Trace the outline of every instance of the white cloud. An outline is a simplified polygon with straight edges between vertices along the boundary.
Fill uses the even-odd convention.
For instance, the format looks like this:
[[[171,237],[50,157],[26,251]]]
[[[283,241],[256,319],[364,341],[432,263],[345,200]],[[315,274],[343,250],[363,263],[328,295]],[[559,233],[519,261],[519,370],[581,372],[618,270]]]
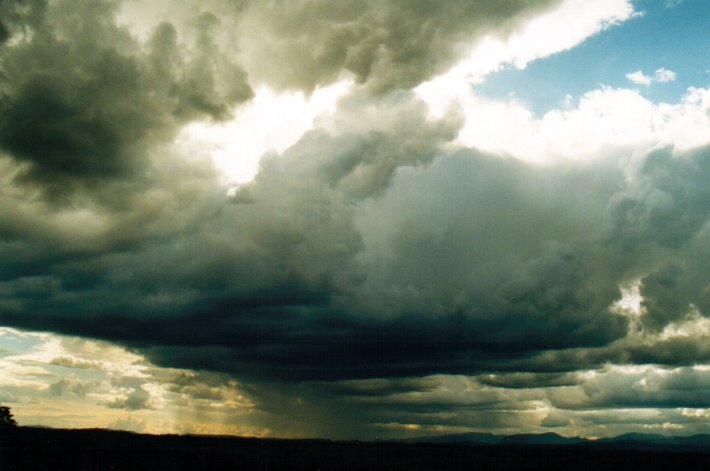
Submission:
[[[655,71],[654,75],[655,81],[660,82],[670,82],[676,79],[677,75],[674,71],[661,67]]]
[[[674,71],[661,67],[655,71],[653,76],[646,75],[640,70],[626,74],[626,78],[630,81],[638,85],[648,86],[655,82],[662,83],[674,81],[677,77],[677,75]]]
[[[453,82],[464,80],[475,83],[481,83],[487,75],[500,69],[508,63],[522,70],[531,62],[573,48],[590,37],[614,25],[619,24],[639,15],[629,0],[600,0],[593,2],[582,0],[564,0],[559,7],[536,17],[526,23],[507,38],[488,36],[476,44],[468,57],[447,73],[419,87],[421,92],[426,93],[433,87],[443,86],[445,88]]]
[[[464,109],[466,123],[460,131],[459,140],[461,145],[496,153],[510,154],[518,159],[543,164],[551,164],[560,160],[588,160],[623,154],[627,155],[640,154],[659,146],[673,145],[676,152],[682,152],[710,142],[710,89],[690,88],[681,101],[675,104],[655,103],[641,95],[637,90],[602,87],[585,93],[576,104],[569,102],[564,107],[552,110],[539,117],[518,100],[497,101],[479,97],[471,90],[457,100],[458,105]]]
[[[653,81],[653,77],[644,74],[642,71],[639,70],[634,72],[626,74],[626,78],[632,82],[640,85],[644,85],[649,86]]]
[[[511,64],[522,70],[529,63],[575,47],[587,39],[612,26],[642,15],[634,10],[632,2],[628,0],[602,0],[591,2],[584,0],[565,0],[557,8],[532,19],[505,39],[487,37],[477,43],[468,57],[447,72],[417,87],[416,92],[429,105],[432,115],[438,117],[451,111],[452,107],[464,106],[467,111],[481,103],[472,103],[470,99],[472,97],[471,86],[483,82],[488,74],[499,70],[507,64]],[[499,118],[507,120],[504,113],[512,112],[514,120],[525,119],[531,112],[521,106],[493,106],[497,109],[486,108],[486,112],[503,113]]]

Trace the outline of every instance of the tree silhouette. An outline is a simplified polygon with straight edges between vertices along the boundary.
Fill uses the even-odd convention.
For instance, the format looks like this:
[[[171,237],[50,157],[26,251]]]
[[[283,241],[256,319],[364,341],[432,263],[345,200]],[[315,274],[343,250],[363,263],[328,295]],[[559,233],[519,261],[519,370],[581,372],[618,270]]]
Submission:
[[[0,405],[0,427],[12,427],[17,426],[17,422],[14,420],[12,412],[10,411],[10,407]]]

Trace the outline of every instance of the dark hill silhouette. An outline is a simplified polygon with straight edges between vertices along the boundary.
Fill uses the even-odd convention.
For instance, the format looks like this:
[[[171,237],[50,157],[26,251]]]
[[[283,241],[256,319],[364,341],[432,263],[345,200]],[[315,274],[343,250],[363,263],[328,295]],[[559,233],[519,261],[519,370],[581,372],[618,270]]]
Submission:
[[[643,446],[660,448],[677,447],[683,448],[694,447],[710,449],[710,434],[700,434],[689,436],[666,436],[657,434],[629,433],[617,436],[591,440],[579,437],[565,437],[555,433],[531,434],[519,434],[507,436],[476,432],[468,433],[417,437],[403,440],[402,443],[460,443],[498,445],[514,445],[518,446],[533,445],[580,445],[589,447],[608,448],[618,448]]]
[[[564,445],[577,444],[587,442],[585,439],[578,437],[564,437],[555,433],[545,433],[541,434],[520,434],[504,437],[500,443],[508,445]]]
[[[616,441],[627,441],[629,440],[640,441],[654,442],[667,440],[672,437],[669,437],[657,434],[633,433],[627,433],[614,437],[601,439],[601,440]]]
[[[661,449],[680,450],[684,449],[695,450],[710,450],[710,435],[706,434],[702,434],[689,436],[666,436],[655,434],[630,433],[614,437],[601,439],[595,442],[596,447],[639,449]]]
[[[401,440],[404,443],[463,443],[486,444],[496,444],[501,442],[506,436],[487,433],[470,432],[468,433],[442,435],[421,437]]]
[[[546,434],[542,437],[521,436],[503,437],[499,443],[421,443],[262,439],[210,436],[144,435],[127,432],[100,430],[62,430],[26,427],[14,427],[0,430],[0,471],[46,470],[125,471],[158,470],[196,471],[217,470],[366,470],[370,469],[393,470],[526,470],[585,470],[644,469],[644,471],[674,469],[689,471],[710,469],[710,448],[703,446],[670,448],[665,446],[657,449],[614,448],[612,441],[585,441],[574,443],[558,435]],[[471,439],[486,440],[497,436],[485,434],[468,434]],[[697,442],[707,443],[707,435]],[[564,444],[549,444],[561,440]],[[685,437],[691,442],[695,437]],[[630,443],[622,439],[619,443]]]

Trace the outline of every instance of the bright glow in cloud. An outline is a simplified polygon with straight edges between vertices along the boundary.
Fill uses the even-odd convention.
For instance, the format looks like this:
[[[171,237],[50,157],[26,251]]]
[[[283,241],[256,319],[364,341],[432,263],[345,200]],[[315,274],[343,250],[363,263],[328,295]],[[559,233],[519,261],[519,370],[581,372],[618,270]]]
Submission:
[[[645,311],[643,305],[642,306],[643,298],[641,294],[640,294],[641,280],[636,280],[633,282],[626,286],[620,286],[622,297],[611,307],[621,314],[636,317],[641,316]]]
[[[317,117],[322,114],[332,112],[338,99],[347,93],[353,83],[344,81],[316,90],[309,98],[301,92],[275,92],[265,87],[255,90],[255,97],[248,103],[235,111],[235,118],[229,122],[219,123],[205,121],[192,123],[184,128],[179,138],[183,146],[202,150],[207,149],[215,164],[224,174],[225,184],[241,184],[252,180],[258,171],[260,156],[269,151],[281,152],[292,145],[306,132],[312,128]]]

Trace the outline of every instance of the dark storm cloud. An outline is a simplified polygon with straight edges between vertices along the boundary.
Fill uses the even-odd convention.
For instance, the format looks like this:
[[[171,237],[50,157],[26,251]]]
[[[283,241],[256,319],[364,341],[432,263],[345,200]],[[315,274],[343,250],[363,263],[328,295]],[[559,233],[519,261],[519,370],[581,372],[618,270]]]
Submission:
[[[442,73],[467,51],[475,40],[487,34],[507,34],[516,23],[558,3],[554,0],[492,2],[483,0],[447,1],[445,9],[440,2],[432,0],[343,1],[334,3],[326,0],[299,0],[294,2],[266,1],[252,2],[245,10],[240,26],[240,36],[246,69],[258,79],[277,87],[298,87],[310,92],[317,86],[334,82],[345,70],[377,94],[396,88],[410,88],[438,73]]]
[[[612,235],[616,242],[622,244],[630,257],[639,259],[640,263],[658,263],[642,280],[641,292],[646,313],[643,320],[646,328],[661,329],[668,323],[679,320],[688,315],[692,305],[706,315],[710,312],[710,293],[707,289],[707,263],[710,259],[708,221],[710,214],[710,189],[706,181],[710,172],[710,148],[702,147],[680,157],[674,156],[669,148],[653,151],[646,159],[628,189],[617,197],[610,212],[615,221],[615,230]],[[670,252],[674,254],[670,257],[662,257]]]
[[[48,268],[47,275],[16,278],[3,284],[16,295],[5,307],[4,318],[39,325],[46,322],[61,331],[63,325],[84,334],[156,344],[152,334],[162,330],[167,336],[152,351],[172,351],[170,344],[185,345],[169,355],[176,362],[205,362],[205,367],[233,370],[233,355],[245,355],[237,368],[254,374],[280,375],[292,369],[291,375],[336,375],[337,363],[319,374],[311,363],[323,358],[323,348],[352,334],[366,341],[375,328],[344,318],[329,301],[340,286],[362,275],[348,268],[350,260],[360,247],[360,238],[352,222],[353,206],[365,194],[379,192],[398,165],[415,165],[434,157],[439,147],[453,137],[459,120],[427,122],[424,105],[407,97],[383,99],[380,119],[396,119],[397,123],[384,131],[366,129],[360,134],[343,133],[334,137],[320,130],[309,135],[283,156],[267,158],[256,181],[242,191],[249,192],[252,203],[223,203],[201,227],[178,236],[168,244],[163,239],[134,250],[64,261]],[[276,364],[291,356],[302,365],[280,368]],[[343,357],[357,361],[357,353],[341,347]],[[360,364],[361,375],[370,375],[373,368]],[[21,312],[36,309],[39,315],[28,318]],[[97,323],[101,318],[112,318],[119,323]],[[215,329],[196,329],[208,321]],[[85,309],[80,307],[89,299],[95,300]],[[273,361],[274,370],[262,368]],[[213,351],[226,352],[215,357]]]
[[[393,394],[417,391],[421,392],[428,391],[436,387],[440,383],[434,378],[378,378],[362,380],[342,381],[332,383],[323,383],[322,387],[331,394],[339,396],[368,397],[385,397]]]
[[[390,132],[363,130],[356,134],[336,130],[311,132],[285,154],[266,157],[259,177],[239,192],[232,203],[226,200],[199,226],[168,239],[160,238],[126,250],[48,264],[42,277],[29,274],[3,282],[3,322],[29,327],[45,328],[120,341],[140,348],[158,364],[222,371],[253,379],[339,379],[523,369],[562,371],[614,361],[644,361],[642,353],[654,348],[623,341],[628,321],[609,307],[621,296],[617,286],[636,266],[627,264],[627,254],[608,245],[608,234],[618,230],[609,209],[628,189],[615,166],[546,169],[468,151],[441,158],[429,166],[420,165],[435,157],[457,124],[424,120],[422,105],[405,96],[380,102],[384,108],[401,110],[388,116]],[[667,160],[672,174],[708,157],[700,152]],[[667,350],[670,360],[692,361],[681,346]],[[691,260],[692,244],[686,243],[671,249]],[[670,345],[671,340],[660,339],[655,345]]]
[[[252,97],[244,72],[226,59],[211,41],[213,27],[219,22],[214,16],[204,15],[199,20],[196,44],[187,51],[180,47],[175,29],[168,23],[159,25],[146,46],[139,44],[126,28],[117,26],[114,21],[117,2],[99,1],[55,2],[48,7],[38,2],[5,6],[22,21],[11,31],[13,44],[4,46],[0,66],[5,80],[0,108],[0,147],[17,161],[25,164],[17,178],[37,183],[52,197],[71,195],[77,188],[90,189],[116,179],[137,178],[148,166],[146,151],[153,144],[173,136],[177,126],[188,119],[204,115],[219,118],[227,117],[231,106]],[[228,86],[221,86],[228,81],[214,78],[220,74],[229,74]],[[18,12],[33,11],[28,20]]]
[[[46,328],[121,341],[139,347],[159,364],[224,371],[251,378],[320,379],[407,376],[521,368],[530,357],[529,368],[572,369],[606,362],[642,360],[643,345],[607,344],[626,334],[626,319],[608,309],[620,296],[617,286],[634,266],[625,266],[627,254],[607,245],[608,234],[618,230],[617,220],[606,218],[618,197],[631,191],[611,164],[598,171],[587,167],[544,169],[468,151],[445,157],[426,167],[414,167],[433,158],[456,129],[456,122],[426,121],[420,104],[406,96],[381,100],[391,126],[385,133],[377,122],[356,134],[344,132],[345,124],[331,132],[313,131],[283,155],[266,157],[257,180],[241,189],[232,203],[224,202],[200,227],[165,241],[161,238],[134,249],[52,264],[44,276],[27,276],[3,282],[4,321],[28,327]],[[671,172],[684,172],[708,154],[700,152],[667,160]],[[670,349],[671,358],[693,358]],[[347,104],[340,119],[348,120]]]
[[[211,324],[225,323],[219,330],[226,334],[230,322],[241,325],[238,339],[222,338],[219,348],[206,347],[204,342],[189,349],[154,347],[153,358],[178,359],[186,366],[199,357],[205,359],[202,367],[244,368],[243,373],[314,377],[358,377],[466,371],[489,367],[524,352],[575,345],[603,343],[624,333],[624,321],[605,310],[618,294],[614,279],[597,281],[596,274],[586,266],[573,243],[562,256],[556,246],[545,248],[546,230],[557,231],[543,215],[552,213],[558,202],[534,199],[538,182],[524,182],[512,177],[507,192],[521,191],[519,198],[509,200],[509,208],[527,201],[533,206],[519,209],[531,220],[512,219],[498,223],[500,235],[515,231],[517,222],[529,223],[529,234],[537,218],[542,235],[522,238],[527,247],[515,247],[514,240],[501,242],[500,252],[474,245],[468,248],[446,241],[447,233],[453,240],[482,240],[479,230],[492,231],[491,221],[498,221],[494,207],[487,216],[484,204],[461,215],[457,207],[435,206],[430,212],[463,224],[457,235],[452,223],[430,220],[429,214],[421,215],[421,200],[401,189],[397,181],[382,197],[400,192],[403,204],[394,211],[368,216],[375,221],[388,221],[387,227],[398,227],[404,232],[393,234],[394,248],[378,251],[377,240],[364,240],[365,247],[361,251],[358,244],[335,265],[341,270],[356,252],[352,268],[329,281],[332,290],[326,295],[305,291],[295,283],[283,288],[288,291],[272,290],[268,301],[252,298],[217,308],[234,310],[234,316],[209,316]],[[523,169],[523,165],[470,154],[459,154],[427,170],[416,171],[409,186],[432,198],[446,187],[451,188],[444,198],[450,201],[499,201],[498,177]],[[549,293],[531,276],[523,276],[511,303],[505,290],[485,296],[491,275],[480,266],[491,270],[495,266],[501,279],[519,269],[518,257],[539,274],[551,273]],[[579,213],[580,207],[568,199],[574,210],[571,221],[560,221],[558,227],[568,225],[566,239],[573,241],[592,228],[589,214]],[[557,296],[596,299],[595,290],[607,290],[606,299],[596,300],[586,315],[580,308],[565,316]],[[384,267],[407,283],[409,289],[399,297],[386,298],[388,287],[396,295],[403,290],[394,279],[378,280]],[[437,259],[453,261],[459,254],[480,259],[452,263],[448,276],[443,269],[431,275]],[[396,244],[407,243],[415,236],[433,245],[398,251]],[[358,222],[362,235],[380,236],[366,226],[373,223],[363,216]],[[511,266],[499,266],[499,254],[508,251],[512,260]],[[491,186],[465,184],[476,174]],[[322,256],[327,245],[320,234],[320,254],[312,249],[309,254]],[[398,223],[392,212],[411,222],[411,228]],[[489,302],[488,310],[466,311],[466,306],[477,307]],[[438,242],[430,233],[433,228],[445,231]],[[452,286],[456,293],[435,292],[441,286]],[[458,175],[462,184],[456,185],[443,175]],[[592,293],[573,294],[579,283]],[[589,269],[593,274],[583,283],[569,281],[572,276],[584,281]],[[404,267],[396,264],[420,262],[424,267]],[[576,219],[583,216],[589,224],[576,227]],[[283,265],[293,257],[286,252],[280,256]],[[545,177],[545,185],[566,180]],[[478,296],[477,302],[466,303],[464,296]],[[441,277],[438,285],[431,286],[432,275]],[[241,321],[248,312],[263,313]],[[269,181],[267,167],[259,178]],[[303,236],[296,233],[293,239],[303,244]],[[369,248],[377,253],[372,257],[365,253]],[[385,207],[380,198],[373,205]],[[290,222],[294,222],[293,212],[288,212]],[[307,267],[317,266],[317,257]],[[546,335],[556,328],[557,336]],[[459,305],[451,301],[463,297]],[[441,186],[429,189],[427,183]],[[243,345],[230,348],[229,343]]]
[[[425,171],[403,172],[383,198],[364,208],[358,220],[367,245],[360,258],[369,274],[363,290],[363,310],[370,304],[392,306],[393,315],[416,314],[425,319],[437,320],[455,314],[463,324],[480,325],[480,329],[463,329],[461,341],[471,340],[489,345],[519,345],[520,350],[564,346],[566,342],[578,344],[605,342],[626,330],[620,318],[608,312],[607,307],[619,296],[617,282],[620,275],[614,263],[598,263],[603,251],[598,240],[605,228],[601,217],[605,200],[599,196],[613,190],[618,183],[613,167],[605,169],[606,179],[597,179],[577,170],[539,170],[514,161],[465,152],[442,160]],[[383,220],[391,221],[386,225],[377,224]]]
[[[204,369],[277,385],[270,394],[254,386],[271,411],[290,388],[311,398],[378,400],[415,390],[433,394],[425,399],[392,398],[392,421],[405,424],[405,413],[435,425],[446,408],[470,411],[460,419],[482,424],[515,424],[525,420],[500,412],[506,399],[510,410],[532,406],[526,389],[575,387],[576,368],[595,368],[608,362],[690,364],[706,356],[698,338],[658,337],[668,325],[707,314],[708,210],[709,149],[674,156],[669,148],[649,154],[637,168],[609,160],[544,168],[474,150],[450,150],[463,120],[455,111],[438,120],[428,117],[426,106],[408,89],[447,67],[480,33],[500,32],[550,2],[452,2],[449,9],[432,2],[302,2],[278,10],[272,1],[246,4],[234,51],[223,49],[221,19],[207,11],[197,16],[189,33],[168,22],[157,24],[144,43],[115,22],[113,2],[60,2],[28,8],[5,2],[0,139],[3,190],[0,197],[0,320],[3,324],[103,338],[136,348],[160,365]],[[203,161],[189,161],[169,144],[182,125],[194,119],[225,119],[261,83],[308,90],[334,81],[344,69],[364,84],[339,103],[337,111],[285,152],[264,155],[258,176],[227,198],[214,169]],[[421,375],[480,373],[477,396],[467,400],[436,397],[436,385]],[[640,278],[646,312],[635,322],[612,307],[621,296],[619,286]],[[151,406],[142,384],[130,383],[112,407],[135,409]],[[170,390],[205,399],[222,397],[219,386],[176,381]],[[305,419],[294,396],[281,408]],[[358,378],[380,378],[372,383],[347,383]],[[638,327],[642,340],[628,335]],[[322,381],[345,380],[325,387]]]
[[[655,150],[645,157],[628,188],[617,196],[610,210],[611,216],[615,221],[615,231],[611,235],[631,249],[645,249],[652,244],[670,248],[679,248],[685,244],[708,222],[710,191],[704,180],[710,172],[710,149],[703,147],[689,152],[681,156],[674,156],[671,147]]]
[[[510,373],[506,374],[496,374],[482,375],[476,378],[483,384],[498,387],[515,389],[542,388],[572,386],[579,384],[581,381],[577,373]]]
[[[335,382],[313,382],[253,384],[241,388],[254,402],[253,417],[285,435],[346,437],[401,437],[403,433],[413,435],[440,433],[473,427],[488,428],[521,426],[531,422],[532,416],[527,409],[539,406],[541,395],[522,391],[493,390],[480,387],[473,378],[439,375],[422,378],[402,378],[351,380]]]
[[[318,309],[292,305],[288,318],[293,324],[279,318],[280,331],[264,325],[256,328],[255,340],[273,337],[271,347],[232,353],[256,370],[267,369],[279,376],[378,376],[516,368],[546,349],[563,349],[540,356],[527,366],[561,371],[583,367],[595,367],[609,361],[640,363],[689,364],[704,358],[701,338],[624,339],[626,321],[607,309],[619,296],[616,286],[641,267],[653,262],[662,268],[671,253],[675,263],[684,263],[690,285],[703,287],[702,253],[706,253],[705,231],[698,228],[671,252],[650,233],[646,237],[662,252],[629,263],[627,252],[608,245],[608,235],[619,231],[619,222],[612,217],[618,197],[638,188],[625,188],[609,169],[590,179],[590,169],[562,171],[532,170],[520,164],[473,154],[461,154],[444,159],[428,169],[401,171],[386,193],[361,205],[355,222],[363,237],[363,246],[354,259],[354,268],[366,275],[358,285],[336,286],[333,304],[322,303]],[[685,175],[699,181],[707,177],[702,170],[709,154],[705,148],[686,155],[666,158],[669,175]],[[701,202],[705,189],[690,182],[699,192],[669,192],[669,201],[691,198]],[[648,194],[663,184],[646,179],[645,165],[636,179]],[[681,289],[676,294],[687,313],[694,301]],[[308,364],[319,365],[309,373]],[[278,312],[275,305],[265,311]],[[586,345],[591,348],[564,349]],[[468,205],[452,204],[464,200]]]

